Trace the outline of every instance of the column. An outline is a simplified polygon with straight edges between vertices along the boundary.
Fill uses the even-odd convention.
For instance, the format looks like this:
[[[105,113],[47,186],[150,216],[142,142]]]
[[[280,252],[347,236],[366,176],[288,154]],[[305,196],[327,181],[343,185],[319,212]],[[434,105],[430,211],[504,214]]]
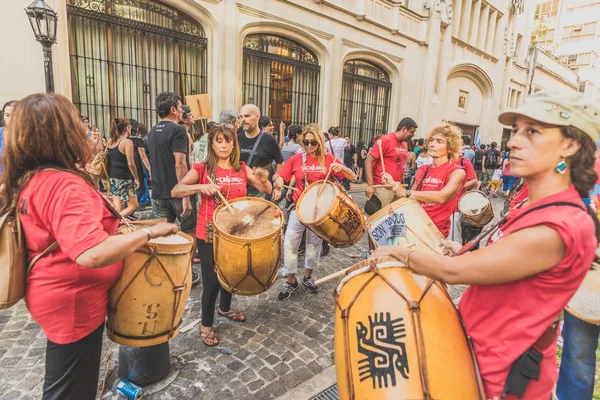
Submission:
[[[484,51],[489,54],[493,54],[493,45],[495,40],[495,36],[497,21],[497,10],[493,9],[489,17],[488,28],[485,44]]]
[[[356,14],[356,18],[359,20],[364,20],[366,15],[364,14],[366,13],[365,8],[365,1],[363,0],[356,0],[355,5]]]
[[[474,3],[472,13],[473,17],[469,27],[470,32],[469,36],[468,43],[476,47],[481,11],[481,0],[476,0]]]
[[[460,33],[461,23],[462,4],[464,0],[455,0],[455,6],[453,12],[453,16],[454,16],[452,24],[453,24],[453,36],[458,37],[459,37]]]
[[[461,24],[463,29],[460,29],[460,40],[467,43],[468,38],[469,28],[471,21],[472,0],[466,0],[463,9],[462,20]]]
[[[490,11],[489,13],[490,5],[486,3],[482,9],[482,18],[480,23],[479,34],[477,38],[477,43],[476,47],[481,50],[485,50],[485,46],[487,37],[488,29],[489,17]]]

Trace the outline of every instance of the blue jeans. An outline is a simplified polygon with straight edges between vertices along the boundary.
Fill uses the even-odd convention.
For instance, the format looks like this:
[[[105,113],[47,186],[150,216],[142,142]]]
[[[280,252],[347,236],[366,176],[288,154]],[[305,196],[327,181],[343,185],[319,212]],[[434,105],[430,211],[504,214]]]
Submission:
[[[138,202],[140,206],[150,205],[151,201],[148,184],[148,172],[144,165],[144,175],[140,180],[140,187],[136,191],[137,196],[138,198]]]
[[[600,326],[588,323],[577,318],[565,311],[564,314],[564,323],[562,333],[564,344],[556,393],[559,400],[591,400],[593,395],[596,361],[596,352],[600,331]]]

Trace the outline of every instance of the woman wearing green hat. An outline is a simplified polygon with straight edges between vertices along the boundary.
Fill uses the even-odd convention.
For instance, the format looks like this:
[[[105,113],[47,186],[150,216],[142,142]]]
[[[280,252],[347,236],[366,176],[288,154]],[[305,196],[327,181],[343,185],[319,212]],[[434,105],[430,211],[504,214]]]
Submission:
[[[595,142],[599,132],[600,110],[578,93],[552,93],[540,92],[529,97],[520,108],[500,115],[499,122],[513,127],[508,147],[511,151],[509,166],[511,175],[524,178],[529,188],[529,199],[505,217],[491,234],[487,247],[461,255],[460,243],[448,241],[443,242],[444,251],[449,257],[421,252],[398,246],[380,246],[371,257],[391,256],[403,261],[418,273],[452,284],[470,284],[459,303],[459,309],[476,354],[487,397],[528,400],[549,399],[557,377],[555,353],[556,331],[554,323],[583,280],[595,256],[600,226],[583,201],[595,184],[594,158]],[[539,373],[537,379],[525,376],[528,372]]]

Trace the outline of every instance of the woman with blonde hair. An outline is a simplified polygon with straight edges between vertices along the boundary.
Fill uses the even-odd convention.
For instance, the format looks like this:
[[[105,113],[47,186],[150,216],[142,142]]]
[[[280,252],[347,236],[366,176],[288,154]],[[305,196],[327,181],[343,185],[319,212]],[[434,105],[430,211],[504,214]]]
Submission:
[[[241,312],[231,308],[232,294],[221,287],[218,281],[214,266],[214,251],[212,242],[213,218],[214,211],[221,203],[219,192],[228,200],[246,196],[247,190],[245,185],[250,184],[262,193],[271,193],[272,186],[268,179],[268,172],[261,168],[257,168],[253,171],[240,161],[240,148],[232,125],[221,123],[214,125],[208,133],[207,142],[207,162],[196,163],[179,183],[172,189],[171,194],[173,198],[182,198],[200,193],[202,197],[196,226],[197,248],[201,263],[203,288],[202,297],[202,320],[200,328],[200,336],[203,343],[208,346],[217,346],[219,341],[213,328],[216,301],[220,292],[219,315],[226,317],[235,322],[246,322],[246,316]],[[279,197],[280,193],[275,192]]]
[[[432,165],[424,165],[418,169],[415,176],[414,191],[406,189],[389,174],[385,173],[383,177],[387,184],[393,185],[392,189],[397,197],[405,197],[417,200],[443,235],[447,237],[450,230],[450,218],[457,205],[458,195],[464,184],[466,174],[464,168],[454,161],[459,159],[462,142],[462,131],[454,125],[447,123],[443,123],[433,127],[429,133],[425,143],[428,154],[433,160]]]
[[[324,135],[318,124],[310,124],[304,128],[302,143],[306,151],[292,156],[284,164],[274,177],[274,187],[282,189],[284,182],[289,182],[295,177],[297,190],[293,192],[293,202],[295,203],[306,188],[314,182],[325,178],[330,168],[333,175],[340,179],[355,180],[354,172],[331,154],[326,152]],[[296,278],[299,245],[306,228],[297,217],[294,209],[289,214],[288,224],[284,239],[284,261],[283,274],[287,279],[278,297],[281,301],[288,298],[300,287]],[[312,270],[318,267],[323,241],[309,229],[306,233],[305,277],[302,284],[312,293],[317,293],[318,289],[312,278]]]

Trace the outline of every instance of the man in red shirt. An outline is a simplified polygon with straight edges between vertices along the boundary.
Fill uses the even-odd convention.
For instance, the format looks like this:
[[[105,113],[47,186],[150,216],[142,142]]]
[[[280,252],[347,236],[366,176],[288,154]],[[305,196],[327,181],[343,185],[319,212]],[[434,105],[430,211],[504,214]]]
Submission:
[[[365,168],[368,186],[365,193],[369,200],[374,193],[379,199],[383,207],[398,199],[390,189],[386,188],[379,188],[375,189],[373,185],[380,185],[385,184],[382,177],[383,172],[382,163],[385,168],[385,172],[390,174],[396,182],[402,182],[404,175],[408,153],[408,146],[407,142],[413,138],[418,126],[414,120],[409,117],[405,117],[400,121],[395,132],[388,133],[375,143],[365,162]],[[381,154],[383,154],[383,160],[381,160]]]

